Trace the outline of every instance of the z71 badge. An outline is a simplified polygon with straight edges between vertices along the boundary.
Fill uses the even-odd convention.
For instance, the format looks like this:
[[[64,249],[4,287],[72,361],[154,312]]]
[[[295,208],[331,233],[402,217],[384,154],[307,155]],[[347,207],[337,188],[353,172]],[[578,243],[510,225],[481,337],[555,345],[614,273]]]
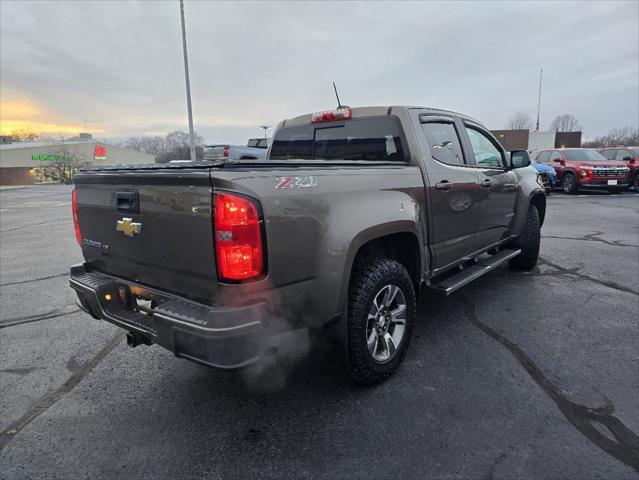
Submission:
[[[290,177],[276,177],[276,182],[275,189],[309,188],[317,186],[317,176],[292,176]]]

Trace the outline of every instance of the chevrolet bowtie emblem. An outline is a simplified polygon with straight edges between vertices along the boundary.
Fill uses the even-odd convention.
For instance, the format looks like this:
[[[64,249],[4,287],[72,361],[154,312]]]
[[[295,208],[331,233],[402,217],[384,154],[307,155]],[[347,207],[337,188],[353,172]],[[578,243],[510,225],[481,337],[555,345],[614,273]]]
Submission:
[[[123,218],[122,220],[118,220],[116,226],[116,231],[121,231],[127,236],[132,237],[137,234],[140,234],[142,229],[142,223],[137,223],[132,221],[132,218]]]

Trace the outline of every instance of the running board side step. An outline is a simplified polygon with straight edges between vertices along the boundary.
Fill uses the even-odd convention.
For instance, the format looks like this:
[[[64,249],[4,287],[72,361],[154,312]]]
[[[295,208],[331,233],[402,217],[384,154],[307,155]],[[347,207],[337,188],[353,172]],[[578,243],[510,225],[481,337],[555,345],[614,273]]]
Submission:
[[[500,251],[496,254],[484,259],[478,259],[477,263],[460,271],[460,272],[446,278],[439,283],[431,284],[429,288],[445,295],[449,295],[462,287],[484,275],[511,259],[515,257],[521,253],[521,249],[505,249]]]

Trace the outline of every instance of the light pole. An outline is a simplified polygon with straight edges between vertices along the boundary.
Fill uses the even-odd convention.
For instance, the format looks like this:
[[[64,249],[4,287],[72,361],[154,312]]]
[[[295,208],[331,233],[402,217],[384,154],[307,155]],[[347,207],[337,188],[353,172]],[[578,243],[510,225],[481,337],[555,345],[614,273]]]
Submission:
[[[187,48],[185,26],[184,9],[183,0],[180,0],[181,29],[182,35],[183,51],[185,75],[186,88],[187,104],[189,127],[190,153],[191,161],[196,162],[196,155],[194,134],[192,112],[190,85]]]
[[[259,128],[263,129],[264,133],[264,138],[267,139],[267,131],[270,127],[271,129],[270,125],[261,125]]]
[[[540,108],[541,94],[542,84],[543,68],[541,68],[540,71],[539,87],[538,100],[537,118],[536,125],[536,131],[539,131],[540,127]]]

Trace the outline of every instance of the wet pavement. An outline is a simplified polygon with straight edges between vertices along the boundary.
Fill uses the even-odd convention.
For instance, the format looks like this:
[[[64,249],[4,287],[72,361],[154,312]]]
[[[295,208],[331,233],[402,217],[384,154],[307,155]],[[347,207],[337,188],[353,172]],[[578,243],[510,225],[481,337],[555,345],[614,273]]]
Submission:
[[[0,479],[19,478],[283,478],[639,478],[639,195],[631,191],[617,196],[592,192],[574,197],[556,193],[549,197],[539,267],[527,274],[500,268],[447,298],[427,293],[421,297],[415,335],[403,367],[384,384],[367,389],[354,385],[344,376],[340,361],[324,348],[303,349],[305,332],[292,333],[276,364],[261,374],[220,372],[179,359],[157,346],[128,349],[121,330],[78,311],[66,278],[69,265],[82,260],[74,235],[67,186],[40,186],[0,191]]]

